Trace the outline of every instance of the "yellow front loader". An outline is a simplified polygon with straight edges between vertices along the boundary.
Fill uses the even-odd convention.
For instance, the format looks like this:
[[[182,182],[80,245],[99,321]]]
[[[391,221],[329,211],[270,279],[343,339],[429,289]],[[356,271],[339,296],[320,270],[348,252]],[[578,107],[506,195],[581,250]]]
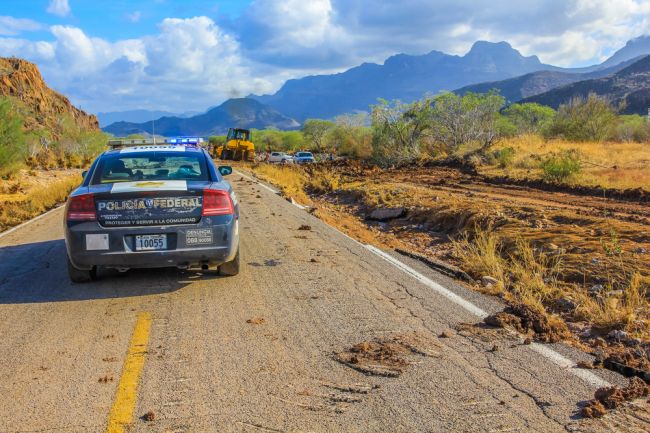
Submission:
[[[230,128],[226,140],[224,144],[216,147],[214,151],[214,158],[224,160],[251,160],[254,158],[255,154],[254,144],[253,144],[250,130],[237,128]]]

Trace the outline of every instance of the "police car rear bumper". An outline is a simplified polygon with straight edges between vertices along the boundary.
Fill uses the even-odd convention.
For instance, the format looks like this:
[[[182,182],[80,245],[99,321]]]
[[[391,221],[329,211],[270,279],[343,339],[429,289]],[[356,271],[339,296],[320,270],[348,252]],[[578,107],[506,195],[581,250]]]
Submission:
[[[67,251],[71,262],[77,269],[90,269],[94,267],[115,268],[119,269],[175,267],[186,268],[214,267],[234,259],[237,251],[239,241],[238,220],[231,215],[214,217],[203,217],[198,224],[170,226],[149,226],[110,228],[102,227],[98,222],[67,223],[65,229]],[[167,246],[165,250],[145,251],[137,251],[135,245],[135,236],[140,235],[162,235],[166,235]]]

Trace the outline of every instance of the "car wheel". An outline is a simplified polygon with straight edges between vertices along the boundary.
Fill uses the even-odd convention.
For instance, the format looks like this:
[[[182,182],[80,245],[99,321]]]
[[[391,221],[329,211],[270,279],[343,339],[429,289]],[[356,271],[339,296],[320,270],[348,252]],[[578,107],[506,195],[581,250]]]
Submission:
[[[68,272],[70,280],[74,283],[83,283],[92,281],[96,279],[97,277],[96,267],[94,267],[90,270],[84,270],[78,269],[71,263],[70,259],[66,254],[67,262]]]
[[[219,266],[219,275],[224,276],[234,276],[238,274],[240,267],[240,260],[239,247],[234,259]]]

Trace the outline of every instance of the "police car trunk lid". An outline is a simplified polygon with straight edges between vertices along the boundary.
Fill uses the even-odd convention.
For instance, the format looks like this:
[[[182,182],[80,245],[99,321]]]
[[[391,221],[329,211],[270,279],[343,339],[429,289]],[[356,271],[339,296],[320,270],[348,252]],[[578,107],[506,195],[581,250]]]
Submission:
[[[206,181],[150,181],[125,182],[92,186],[90,190],[94,195],[98,221],[102,226],[111,227],[147,226],[162,225],[195,224],[201,220],[203,201],[203,192],[211,183]]]

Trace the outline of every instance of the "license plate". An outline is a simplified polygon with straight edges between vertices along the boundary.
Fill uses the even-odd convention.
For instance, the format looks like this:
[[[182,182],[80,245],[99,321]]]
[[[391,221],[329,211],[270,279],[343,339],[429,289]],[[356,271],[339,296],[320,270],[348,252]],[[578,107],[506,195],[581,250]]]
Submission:
[[[135,238],[135,251],[159,250],[163,250],[167,249],[167,235],[137,235]]]

